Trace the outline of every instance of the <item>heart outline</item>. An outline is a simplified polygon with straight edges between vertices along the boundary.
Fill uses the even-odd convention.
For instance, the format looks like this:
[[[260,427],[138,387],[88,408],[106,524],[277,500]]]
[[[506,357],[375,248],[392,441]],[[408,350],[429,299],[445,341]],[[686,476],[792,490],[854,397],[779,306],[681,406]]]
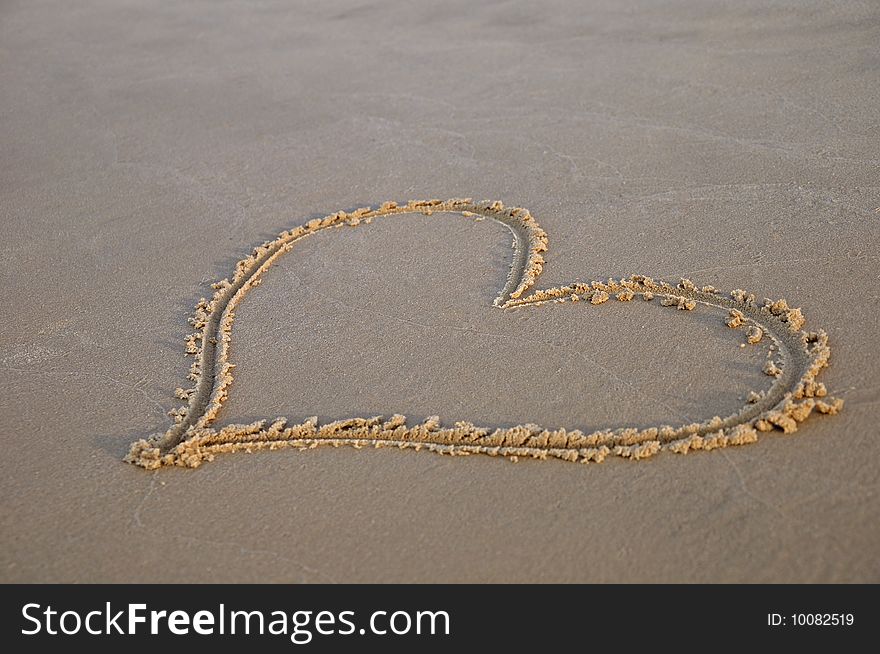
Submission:
[[[499,201],[474,203],[469,199],[387,202],[349,212],[339,211],[284,232],[254,249],[252,254],[237,263],[233,276],[214,283],[212,299],[201,299],[189,321],[198,330],[186,338],[186,353],[196,357],[188,377],[195,385],[190,389],[178,388],[174,394],[188,404],[169,412],[175,423],[168,429],[132,443],[126,461],[150,470],[171,465],[195,468],[218,453],[294,447],[300,449],[331,445],[413,448],[451,454],[488,454],[508,457],[555,458],[571,461],[602,462],[609,454],[636,460],[647,458],[662,450],[682,453],[756,442],[760,432],[778,429],[790,434],[814,411],[834,415],[842,409],[843,400],[831,398],[817,376],[828,365],[830,350],[825,331],[804,332],[802,311],[790,308],[785,300],[757,302],[754,295],[738,289],[726,297],[710,286],[700,288],[685,278],[676,286],[641,275],[605,282],[580,283],[529,292],[541,274],[548,245],[548,236],[526,208],[507,208]],[[643,429],[623,427],[584,434],[578,430],[550,430],[529,424],[506,428],[479,427],[467,422],[458,422],[452,427],[443,427],[436,416],[410,428],[404,416],[343,419],[319,426],[315,417],[289,427],[285,418],[258,421],[247,425],[229,425],[216,429],[211,427],[227,397],[234,367],[228,360],[236,306],[249,290],[260,284],[262,275],[300,240],[325,229],[366,224],[379,217],[412,213],[431,214],[440,212],[490,218],[508,227],[514,236],[514,258],[505,284],[493,305],[504,310],[579,300],[602,304],[613,294],[620,301],[660,296],[662,305],[693,311],[697,303],[728,310],[730,328],[749,327],[748,342],[757,342],[766,334],[782,356],[783,368],[768,360],[763,372],[777,378],[770,389],[725,418],[717,417],[676,428],[667,425]]]

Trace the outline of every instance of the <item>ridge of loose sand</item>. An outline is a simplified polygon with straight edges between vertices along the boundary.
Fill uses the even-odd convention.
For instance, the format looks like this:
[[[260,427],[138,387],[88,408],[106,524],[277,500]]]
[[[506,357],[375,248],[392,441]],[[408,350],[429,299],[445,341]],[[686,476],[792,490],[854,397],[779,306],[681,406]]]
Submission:
[[[549,238],[526,208],[507,208],[499,201],[475,203],[468,199],[410,201],[402,206],[393,201],[349,212],[339,211],[284,232],[254,249],[251,255],[237,262],[233,276],[215,283],[212,299],[201,299],[189,321],[197,330],[186,338],[186,353],[195,358],[190,370],[191,389],[178,388],[175,395],[187,404],[170,412],[175,422],[167,431],[134,442],[125,460],[150,470],[170,465],[197,467],[220,453],[287,448],[307,449],[322,445],[414,448],[455,455],[484,454],[509,457],[554,458],[585,463],[603,461],[609,454],[638,461],[664,450],[681,454],[757,442],[759,433],[776,429],[790,434],[813,413],[837,414],[844,401],[830,397],[817,376],[828,364],[831,351],[824,331],[804,331],[804,314],[783,299],[758,302],[754,294],[738,289],[725,296],[712,286],[699,287],[686,278],[674,285],[643,275],[536,290],[528,294],[542,271]],[[439,212],[493,219],[507,226],[514,235],[514,258],[507,281],[493,305],[504,310],[583,300],[597,306],[613,298],[628,303],[638,296],[648,302],[659,296],[659,305],[693,312],[698,304],[728,310],[727,326],[746,329],[745,343],[756,344],[768,336],[774,357],[766,362],[762,372],[777,379],[767,393],[750,393],[747,403],[730,415],[679,426],[662,425],[641,429],[626,426],[584,434],[580,430],[546,429],[529,423],[508,428],[483,427],[462,421],[444,427],[436,416],[411,427],[403,415],[346,419],[319,425],[315,417],[290,427],[284,418],[211,428],[230,392],[234,367],[228,354],[236,308],[248,291],[260,284],[263,273],[301,239],[328,228],[369,224],[374,218],[410,213],[430,215]]]

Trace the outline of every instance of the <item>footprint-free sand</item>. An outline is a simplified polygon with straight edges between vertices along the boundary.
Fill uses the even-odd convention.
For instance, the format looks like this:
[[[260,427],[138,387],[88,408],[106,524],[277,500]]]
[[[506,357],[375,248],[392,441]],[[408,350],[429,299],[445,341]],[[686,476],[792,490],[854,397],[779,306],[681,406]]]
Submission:
[[[2,105],[0,195],[5,317],[0,337],[0,422],[4,441],[1,568],[4,581],[875,581],[879,578],[877,274],[880,211],[877,11],[863,6],[752,8],[682,2],[666,4],[448,5],[438,9],[335,3],[165,7],[94,2],[71,8],[38,3],[0,8]],[[460,200],[406,205],[408,198],[503,198],[505,205]]]

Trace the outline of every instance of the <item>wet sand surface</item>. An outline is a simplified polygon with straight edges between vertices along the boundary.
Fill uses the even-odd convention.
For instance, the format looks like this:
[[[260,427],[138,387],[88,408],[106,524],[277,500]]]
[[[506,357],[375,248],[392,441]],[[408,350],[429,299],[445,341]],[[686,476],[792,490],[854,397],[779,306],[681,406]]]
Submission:
[[[10,581],[878,581],[878,294],[880,94],[879,12],[867,5],[647,3],[447,4],[440,8],[322,2],[320,8],[270,3],[164,5],[90,2],[74,8],[36,1],[1,7],[0,237],[4,324],[0,332],[2,479],[0,579]],[[197,470],[171,468],[149,472],[121,462],[131,442],[166,429],[189,364],[182,346],[192,306],[254,246],[314,217],[387,200],[461,196],[495,199],[530,209],[550,237],[539,288],[639,273],[786,298],[806,313],[807,327],[827,330],[834,354],[821,380],[847,404],[840,416],[810,418],[794,436],[773,432],[747,447],[596,465],[352,448],[223,455]],[[740,348],[744,333],[724,327],[722,311],[679,312],[650,303],[565,304],[507,311],[491,307],[511,265],[510,233],[496,223],[446,215],[388,217],[338,236],[320,233],[297,245],[241,304],[233,331],[236,374],[220,423],[275,417],[330,419],[397,412],[506,426],[527,422],[584,429],[704,419],[738,409],[746,393],[772,381],[760,372],[765,344]]]

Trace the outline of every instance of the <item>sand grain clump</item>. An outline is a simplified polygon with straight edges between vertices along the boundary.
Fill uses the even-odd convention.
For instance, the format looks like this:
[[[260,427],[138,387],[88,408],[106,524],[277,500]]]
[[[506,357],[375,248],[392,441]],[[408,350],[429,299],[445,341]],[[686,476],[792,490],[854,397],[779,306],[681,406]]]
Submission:
[[[596,305],[602,304],[607,301],[609,297],[608,293],[602,290],[597,290],[592,293],[591,299],[591,304]]]
[[[836,415],[843,407],[842,399],[828,397],[826,387],[815,378],[830,362],[827,334],[821,331],[803,332],[804,314],[782,299],[758,305],[754,294],[738,289],[725,296],[711,286],[699,287],[687,278],[674,285],[641,275],[532,291],[543,268],[548,236],[526,209],[505,207],[500,201],[478,203],[458,198],[447,200],[413,200],[403,205],[391,202],[314,219],[254,248],[250,255],[238,262],[231,277],[214,283],[211,299],[201,298],[189,320],[195,331],[186,336],[183,351],[194,358],[187,377],[194,385],[176,389],[174,395],[186,404],[169,412],[174,422],[167,430],[132,444],[125,460],[149,470],[171,465],[195,468],[223,453],[286,449],[311,449],[319,446],[392,447],[452,455],[486,454],[516,460],[527,458],[599,463],[611,455],[639,461],[664,451],[682,454],[756,442],[759,432],[778,430],[790,435],[813,413]],[[348,418],[321,425],[316,417],[291,426],[286,418],[212,427],[231,389],[234,368],[229,353],[236,307],[276,260],[290,251],[299,240],[323,230],[366,225],[380,217],[412,213],[452,213],[477,219],[493,219],[507,226],[514,234],[514,258],[507,281],[493,305],[505,310],[587,300],[593,305],[605,304],[612,294],[623,303],[639,295],[647,302],[659,294],[662,305],[692,312],[700,304],[728,311],[727,326],[736,329],[748,324],[746,341],[756,344],[766,337],[771,341],[770,355],[762,370],[775,379],[769,390],[750,392],[744,405],[733,414],[679,426],[663,425],[643,429],[624,427],[587,432],[562,428],[550,429],[528,424],[505,428],[484,427],[461,421],[445,426],[437,416],[410,426],[405,416]]]
[[[747,333],[747,342],[750,344],[757,344],[762,340],[763,336],[763,330],[759,327],[753,325],[748,328]]]

